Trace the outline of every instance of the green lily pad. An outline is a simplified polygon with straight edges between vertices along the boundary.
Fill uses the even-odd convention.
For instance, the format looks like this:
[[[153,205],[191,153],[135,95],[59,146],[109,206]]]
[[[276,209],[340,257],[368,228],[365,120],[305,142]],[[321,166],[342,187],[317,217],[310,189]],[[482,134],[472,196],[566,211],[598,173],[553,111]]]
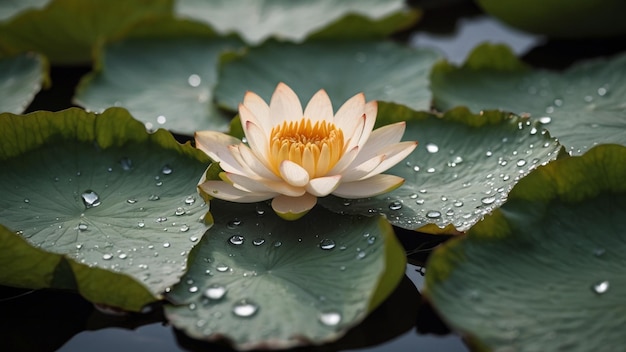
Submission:
[[[121,33],[136,22],[159,15],[168,15],[171,11],[171,0],[124,0],[94,1],[86,2],[82,0],[51,0],[43,8],[35,7],[22,11],[0,24],[0,41],[8,52],[14,54],[26,51],[36,51],[42,53],[54,64],[72,64],[90,62],[93,47],[105,38]]]
[[[16,56],[0,58],[0,111],[18,114],[23,112],[33,100],[35,95],[41,90],[42,84],[47,85],[48,83],[47,64],[42,56],[31,54],[24,54]]]
[[[16,15],[25,10],[33,8],[41,8],[45,6],[50,0],[21,0],[19,1],[4,1],[0,2],[0,21],[4,21]]]
[[[430,258],[426,275],[426,295],[451,326],[469,336],[475,344],[489,350],[508,351],[590,351],[611,350],[626,345],[626,337],[622,334],[626,313],[624,298],[626,294],[626,234],[622,231],[626,208],[626,146],[604,145],[593,148],[581,157],[564,158],[536,170],[521,181],[511,192],[508,202],[470,230],[467,236],[449,241],[435,251]]]
[[[163,129],[151,135],[122,108],[109,109],[100,115],[90,114],[75,108],[56,113],[40,112],[23,116],[0,114],[0,125],[4,135],[0,142],[0,159],[3,165],[0,175],[0,222],[3,226],[2,236],[13,245],[0,247],[0,256],[4,261],[0,284],[24,287],[76,287],[80,293],[92,301],[132,310],[140,309],[148,295],[153,301],[168,287],[176,283],[186,268],[186,254],[199,240],[208,227],[202,219],[207,210],[203,201],[196,196],[196,183],[208,162],[206,155],[187,145],[180,145]],[[119,285],[134,282],[126,288]]]
[[[212,199],[210,208],[216,221],[200,244],[192,251],[188,272],[167,296],[177,305],[166,306],[166,315],[172,324],[193,338],[211,341],[225,339],[238,349],[267,348],[284,348],[309,343],[317,344],[337,339],[351,327],[358,323],[390,294],[404,275],[406,261],[403,250],[394,235],[391,226],[381,217],[340,216],[318,207],[297,221],[285,221],[279,218],[267,203],[237,204]]]
[[[431,233],[453,233],[467,230],[483,217],[505,201],[508,193],[518,180],[538,166],[549,162],[557,158],[561,149],[560,145],[536,124],[526,119],[497,111],[489,111],[475,115],[462,108],[449,111],[441,117],[413,111],[405,107],[379,102],[378,122],[383,124],[398,120],[408,122],[403,140],[416,140],[420,143],[414,152],[403,161],[385,173],[402,176],[406,181],[401,187],[389,193],[365,199],[346,200],[331,196],[320,200],[321,204],[337,212],[356,214],[383,213],[393,225],[407,229]]]
[[[209,129],[227,131],[230,119],[225,118],[212,103],[213,88],[217,80],[217,64],[220,53],[235,48],[240,44],[234,40],[215,38],[171,38],[169,39],[132,39],[108,45],[99,59],[99,69],[82,80],[74,99],[76,103],[90,110],[101,111],[112,106],[121,106],[126,108],[150,130],[162,127],[178,133],[191,135],[197,130]]]
[[[626,145],[626,61],[626,55],[619,55],[610,59],[601,59],[580,63],[561,73],[544,70],[531,70],[523,66],[507,47],[487,45],[477,47],[462,67],[458,68],[443,62],[434,67],[431,77],[435,108],[443,110],[462,105],[476,112],[486,109],[499,109],[529,116],[545,124],[546,128],[574,155],[579,155],[595,145],[603,143],[615,143]]]
[[[364,92],[368,100],[384,100],[406,105],[417,110],[429,110],[431,102],[428,74],[440,55],[431,50],[409,48],[390,42],[350,41],[312,41],[301,45],[273,42],[269,42],[257,48],[252,49],[244,56],[224,64],[215,94],[218,103],[229,109],[236,110],[246,91],[253,91],[269,102],[271,95],[279,82],[283,82],[290,86],[300,97],[304,104],[320,89],[325,89],[335,105],[335,111],[348,99],[357,93]]]
[[[419,11],[407,7],[404,1],[398,0],[380,2],[375,0],[346,0],[342,1],[324,0],[312,2],[283,0],[270,0],[250,2],[243,0],[215,0],[210,2],[195,0],[177,0],[175,4],[175,13],[179,16],[197,20],[205,23],[222,33],[238,33],[247,43],[258,44],[271,37],[301,42],[310,35],[321,37],[383,37],[397,30],[410,27],[419,17]]]

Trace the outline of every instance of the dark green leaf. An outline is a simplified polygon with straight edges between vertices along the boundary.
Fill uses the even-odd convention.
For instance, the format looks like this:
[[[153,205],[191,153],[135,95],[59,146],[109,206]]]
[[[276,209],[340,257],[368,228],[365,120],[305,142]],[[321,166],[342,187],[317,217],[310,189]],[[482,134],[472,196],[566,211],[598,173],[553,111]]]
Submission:
[[[589,351],[612,350],[626,344],[622,329],[626,320],[626,305],[623,298],[626,294],[626,233],[622,231],[626,208],[626,146],[604,145],[593,148],[581,157],[563,158],[538,169],[520,181],[510,193],[508,202],[470,230],[467,236],[448,242],[434,252],[428,263],[426,295],[452,327],[468,335],[478,344],[490,350],[533,351]]]
[[[216,221],[199,246],[192,253],[189,271],[168,297],[179,305],[166,307],[166,314],[172,323],[194,338],[206,340],[226,339],[239,349],[260,348],[284,348],[305,343],[320,343],[335,340],[360,321],[392,292],[403,276],[406,262],[403,249],[396,240],[390,225],[380,217],[367,218],[334,214],[318,207],[298,221],[285,221],[275,215],[267,204],[237,204],[213,200],[210,207]]]

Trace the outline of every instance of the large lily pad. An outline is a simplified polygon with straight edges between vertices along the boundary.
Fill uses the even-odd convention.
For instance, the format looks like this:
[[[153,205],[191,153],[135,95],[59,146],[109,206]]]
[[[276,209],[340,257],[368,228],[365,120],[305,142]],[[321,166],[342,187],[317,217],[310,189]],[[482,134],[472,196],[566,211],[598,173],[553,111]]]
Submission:
[[[382,37],[397,30],[409,27],[418,19],[418,11],[407,7],[403,0],[384,1],[368,0],[346,0],[338,2],[331,0],[314,1],[268,0],[251,2],[244,0],[215,0],[210,2],[195,0],[177,0],[175,4],[175,14],[203,22],[222,33],[238,33],[247,43],[258,44],[271,37],[275,37],[300,42],[310,35],[340,37]]]
[[[14,113],[18,114],[23,112],[28,106],[44,84],[48,84],[47,65],[42,56],[31,54],[16,55],[18,56],[0,58],[0,111]]]
[[[153,301],[168,287],[176,283],[186,267],[186,256],[208,227],[202,219],[207,210],[201,198],[196,201],[196,184],[208,161],[205,155],[188,145],[180,145],[163,129],[151,135],[123,109],[116,108],[105,111],[102,115],[89,114],[76,108],[56,113],[42,112],[21,116],[6,114],[0,115],[0,123],[3,134],[0,144],[0,159],[3,165],[0,175],[0,223],[5,226],[2,231],[3,241],[12,245],[0,246],[3,268],[0,278],[0,284],[24,287],[76,287],[85,297],[96,302],[138,311],[144,303],[147,292]],[[137,281],[127,287],[120,287],[121,283],[127,283]]]
[[[238,349],[264,348],[284,348],[305,343],[320,343],[336,339],[361,320],[390,294],[403,276],[406,262],[403,249],[395,238],[391,226],[381,217],[340,216],[318,207],[298,221],[285,221],[276,216],[267,203],[237,204],[214,200],[211,203],[215,224],[192,253],[189,271],[168,296],[177,306],[166,306],[166,314],[172,324],[196,339],[210,340],[227,339]]]
[[[507,198],[508,193],[518,180],[540,165],[556,159],[561,148],[557,141],[527,119],[496,111],[491,111],[475,115],[462,108],[449,111],[441,117],[413,111],[404,107],[391,104],[379,103],[379,123],[385,124],[394,120],[403,120],[408,123],[403,140],[416,140],[420,143],[417,149],[402,162],[386,172],[405,178],[405,183],[395,191],[371,198],[348,200],[332,197],[321,200],[323,205],[337,212],[364,214],[383,213],[393,225],[408,229],[432,233],[453,233],[467,230],[485,215],[501,205]]]
[[[581,157],[565,158],[538,169],[522,180],[512,191],[508,202],[470,230],[466,237],[450,241],[434,252],[428,263],[425,293],[435,307],[452,326],[470,336],[476,344],[491,350],[532,351],[594,351],[619,349],[626,344],[622,329],[626,320],[626,306],[623,299],[626,294],[626,235],[622,229],[626,210],[626,147],[614,145],[606,145],[593,148]]]
[[[229,120],[224,117],[213,104],[213,88],[217,80],[217,64],[220,54],[224,51],[235,48],[239,43],[233,40],[216,38],[171,38],[169,39],[132,39],[108,45],[99,61],[99,69],[85,78],[81,82],[75,99],[76,103],[94,111],[101,111],[112,106],[121,106],[126,108],[138,119],[144,122],[148,129],[155,129],[161,127],[180,133],[192,135],[196,130],[208,129],[224,131],[228,129]]]
[[[244,56],[224,64],[215,93],[218,103],[228,108],[236,110],[246,91],[253,91],[268,101],[277,84],[282,81],[293,88],[305,103],[318,89],[325,89],[331,98],[337,110],[347,99],[360,92],[364,92],[368,100],[384,100],[406,105],[417,110],[429,110],[431,102],[428,74],[435,62],[441,56],[432,50],[408,48],[391,42],[352,41],[348,42],[336,41],[312,41],[301,45],[273,42],[269,42],[260,47],[252,49]]]
[[[544,70],[529,70],[504,46],[483,45],[475,49],[463,66],[459,68],[443,62],[434,68],[431,76],[435,107],[443,110],[462,105],[476,112],[486,109],[500,109],[522,115],[528,115],[546,124],[545,127],[566,146],[571,154],[578,155],[583,153],[594,145],[602,143],[615,143],[626,145],[626,72],[626,55],[620,55],[610,59],[601,59],[580,63],[561,73]]]
[[[165,15],[171,12],[171,0],[112,0],[102,1],[66,0],[50,0],[44,8],[34,7],[22,11],[0,24],[0,42],[9,53],[18,53],[26,51],[36,51],[42,53],[53,63],[70,64],[90,62],[93,47],[107,37],[121,33],[133,24],[141,20],[160,15]]]

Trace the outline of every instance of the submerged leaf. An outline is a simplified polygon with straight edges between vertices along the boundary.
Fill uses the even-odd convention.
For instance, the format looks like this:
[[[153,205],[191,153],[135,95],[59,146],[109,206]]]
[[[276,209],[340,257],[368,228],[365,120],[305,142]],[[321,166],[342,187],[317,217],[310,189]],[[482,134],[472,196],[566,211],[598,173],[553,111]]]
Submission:
[[[325,89],[330,97],[336,109],[349,98],[358,93],[363,92],[368,100],[383,100],[403,104],[418,110],[429,110],[431,101],[428,73],[440,55],[431,50],[407,48],[390,42],[356,41],[345,42],[339,41],[312,41],[301,45],[273,42],[269,42],[257,48],[250,49],[246,55],[225,63],[220,74],[220,80],[215,92],[218,103],[232,110],[236,110],[246,91],[253,91],[268,101],[277,84],[282,81],[292,88],[299,96],[301,100],[307,100],[321,89]]]
[[[241,0],[214,0],[210,2],[194,0],[177,0],[175,4],[175,13],[180,16],[204,22],[222,33],[238,33],[247,43],[258,44],[271,37],[275,37],[300,42],[312,34],[322,36],[362,38],[366,36],[381,37],[400,29],[408,27],[418,19],[418,11],[408,8],[403,0],[395,0],[382,2],[374,0],[344,0],[339,2],[331,0],[319,0],[314,2],[282,0],[249,1]]]
[[[217,64],[220,54],[239,45],[235,40],[219,38],[171,38],[167,39],[131,39],[111,44],[105,49],[100,60],[100,70],[89,75],[81,82],[74,100],[80,105],[94,111],[101,111],[112,106],[121,106],[126,108],[149,129],[164,128],[180,133],[191,135],[197,130],[207,129],[218,130],[227,130],[229,121],[223,117],[213,104],[213,89],[217,79]]]
[[[578,155],[597,144],[610,143],[626,144],[626,55],[619,55],[610,59],[600,59],[577,64],[562,73],[543,70],[530,70],[524,67],[507,48],[484,45],[477,47],[462,67],[458,68],[444,62],[439,64],[434,68],[431,77],[435,108],[444,110],[463,105],[475,112],[488,109],[499,109],[529,116],[543,124],[568,150],[571,154]],[[498,54],[498,60],[493,60],[495,50]]]
[[[0,58],[0,112],[8,112],[18,114],[24,112],[35,96],[40,90],[43,84],[48,84],[47,64],[44,58],[38,55],[30,54],[23,54],[17,56]]]
[[[216,223],[192,253],[188,272],[168,296],[176,305],[166,306],[166,314],[172,324],[196,339],[211,340],[228,339],[237,349],[268,348],[285,348],[306,343],[318,344],[336,339],[361,320],[390,294],[403,276],[406,264],[403,249],[397,241],[389,224],[380,217],[366,218],[333,214],[319,207],[297,221],[285,221],[276,216],[267,203],[237,204],[214,200],[211,204]]]
[[[320,203],[336,212],[365,215],[383,213],[393,225],[408,229],[432,233],[453,233],[467,230],[484,216],[502,204],[506,199],[509,191],[519,180],[533,169],[557,158],[561,148],[557,141],[528,120],[496,111],[485,112],[477,115],[469,113],[466,109],[454,109],[440,117],[413,111],[404,107],[380,102],[379,123],[389,123],[396,120],[403,120],[407,122],[404,140],[419,140],[418,148],[402,162],[385,173],[403,177],[406,183],[392,192],[371,198],[348,200],[332,197],[321,199]]]
[[[428,263],[425,294],[451,326],[467,335],[478,344],[490,350],[545,351],[570,350],[591,351],[612,349],[626,344],[622,329],[626,320],[626,307],[623,298],[626,293],[626,233],[621,230],[626,212],[626,146],[604,145],[593,148],[581,157],[564,158],[536,170],[526,177],[511,191],[508,202],[471,229],[466,237],[452,240],[435,250]]]
[[[1,256],[5,261],[0,279],[1,284],[25,287],[50,287],[75,288],[91,301],[133,310],[140,309],[148,295],[154,300],[168,287],[176,283],[186,267],[186,255],[209,227],[201,220],[206,212],[203,201],[196,197],[196,183],[207,163],[206,156],[187,145],[180,145],[164,130],[151,135],[123,109],[110,109],[99,115],[89,114],[77,108],[56,113],[42,112],[21,116],[6,114],[0,115],[0,123],[3,136],[0,146],[0,159],[3,165],[0,175],[0,222],[7,228],[2,234],[13,246],[0,246]],[[112,282],[130,282],[130,288],[122,288]],[[51,266],[42,266],[39,261],[49,261]],[[18,241],[9,237],[19,237],[25,241]]]

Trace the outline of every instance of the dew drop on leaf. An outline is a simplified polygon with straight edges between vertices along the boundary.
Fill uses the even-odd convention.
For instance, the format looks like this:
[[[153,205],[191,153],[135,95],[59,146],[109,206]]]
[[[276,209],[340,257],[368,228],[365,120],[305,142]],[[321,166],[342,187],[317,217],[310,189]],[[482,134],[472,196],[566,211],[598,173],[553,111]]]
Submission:
[[[82,201],[86,208],[91,208],[99,206],[101,204],[99,196],[95,191],[91,190],[85,190],[81,195]]]
[[[495,197],[491,196],[487,197],[485,197],[481,199],[481,203],[484,205],[489,205],[494,203],[496,199]]]
[[[236,316],[241,317],[248,318],[246,317],[251,317],[257,313],[259,306],[255,303],[246,299],[242,299],[235,303],[232,311]]]
[[[335,311],[326,311],[328,312],[323,312],[320,314],[318,318],[321,323],[327,326],[334,326],[338,325],[341,321],[342,317],[340,313]]]
[[[608,290],[610,285],[608,280],[605,280],[592,285],[592,291],[599,295],[606,293]]]
[[[188,205],[191,205],[195,203],[196,198],[193,196],[189,196],[185,198],[184,203]]]
[[[169,165],[166,165],[162,167],[161,172],[164,175],[168,175],[172,174],[173,170]]]
[[[430,153],[437,153],[439,151],[439,147],[435,144],[433,143],[429,143],[427,144],[426,145],[426,150]]]
[[[185,209],[181,207],[177,207],[175,211],[175,215],[177,216],[181,216],[185,214],[186,213]]]
[[[244,243],[244,237],[240,235],[234,235],[229,238],[229,242],[234,245],[240,245]]]
[[[336,244],[335,243],[332,239],[324,239],[319,243],[319,247],[324,250],[330,250],[334,248],[335,248]]]
[[[254,246],[259,246],[265,243],[265,239],[261,238],[257,238],[255,239],[254,239],[252,243],[253,243]]]
[[[128,171],[132,169],[133,164],[131,159],[127,157],[123,157],[119,162],[121,166],[124,171]]]
[[[219,272],[224,272],[228,271],[229,267],[227,265],[223,264],[219,264],[216,266],[216,270]]]
[[[389,204],[389,209],[394,211],[399,210],[402,208],[402,203],[399,201],[394,201]]]
[[[204,296],[212,300],[219,300],[224,297],[227,291],[225,287],[221,285],[217,284],[211,284],[204,292]]]
[[[441,212],[440,212],[436,210],[431,210],[426,213],[426,216],[431,219],[436,219],[441,217]]]

